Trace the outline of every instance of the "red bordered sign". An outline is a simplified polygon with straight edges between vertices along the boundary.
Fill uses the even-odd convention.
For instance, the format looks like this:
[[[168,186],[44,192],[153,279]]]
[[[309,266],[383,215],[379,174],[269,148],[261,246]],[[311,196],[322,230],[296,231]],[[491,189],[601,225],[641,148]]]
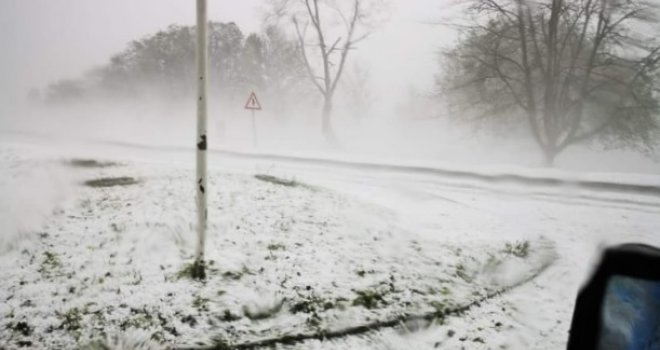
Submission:
[[[254,92],[251,92],[251,93],[244,107],[245,109],[254,110],[260,110],[262,109],[260,104]]]

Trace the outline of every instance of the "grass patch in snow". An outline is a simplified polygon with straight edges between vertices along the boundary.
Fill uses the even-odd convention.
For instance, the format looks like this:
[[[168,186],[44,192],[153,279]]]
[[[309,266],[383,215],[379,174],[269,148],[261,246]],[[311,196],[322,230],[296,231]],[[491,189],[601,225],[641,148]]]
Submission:
[[[272,175],[262,174],[257,174],[253,177],[258,180],[270,183],[275,185],[293,188],[301,188],[306,189],[313,192],[317,192],[318,188],[296,180],[295,178],[289,179],[278,177]]]
[[[21,312],[31,316],[48,315],[47,304],[67,298],[59,312],[68,311],[66,316],[58,315],[52,324],[53,334],[37,344],[51,345],[59,342],[68,346],[74,341],[90,341],[120,332],[145,332],[149,339],[171,344],[190,344],[208,340],[211,332],[217,332],[233,345],[258,337],[268,337],[299,332],[316,334],[326,329],[336,329],[350,321],[354,325],[369,324],[374,320],[421,310],[442,313],[443,307],[431,308],[432,299],[449,305],[471,300],[471,290],[482,287],[480,278],[468,285],[453,276],[455,266],[462,262],[465,275],[479,277],[484,253],[423,240],[408,244],[408,235],[397,230],[381,212],[359,211],[366,206],[329,191],[307,191],[280,184],[268,184],[240,177],[229,177],[229,195],[218,197],[212,207],[233,208],[228,214],[242,230],[230,230],[228,240],[210,240],[211,253],[236,248],[245,259],[228,263],[223,254],[209,255],[216,259],[213,273],[213,260],[205,260],[210,276],[202,285],[173,280],[191,277],[192,260],[188,257],[171,267],[138,268],[131,258],[149,253],[150,245],[134,244],[129,240],[109,240],[121,233],[130,232],[131,236],[158,230],[170,230],[170,222],[144,230],[134,230],[141,220],[116,215],[115,203],[147,207],[153,203],[154,215],[166,211],[187,216],[188,209],[179,212],[178,185],[171,187],[172,180],[147,173],[143,176],[150,180],[118,192],[91,190],[79,211],[55,217],[51,226],[76,235],[51,235],[46,242],[72,248],[49,256],[36,255],[33,272],[44,259],[44,271],[53,270],[66,295],[45,296],[43,302],[34,297],[33,288],[19,287],[22,299],[39,300],[38,306]],[[347,222],[346,227],[357,225],[356,231],[385,232],[372,242],[370,237],[359,236],[345,240],[343,221],[355,216],[356,210],[366,218]],[[533,261],[536,249],[529,251],[530,257],[524,261],[503,253],[504,241],[490,249],[494,255],[524,265]],[[95,264],[92,268],[78,270],[78,252]],[[96,300],[99,306],[89,309],[76,302],[82,298]],[[396,276],[376,284],[382,272],[397,269]],[[108,245],[102,246],[88,231],[108,236]],[[250,196],[232,195],[241,191],[250,180]],[[316,247],[327,247],[322,260],[315,256]],[[114,300],[126,301],[118,311],[110,307]],[[449,256],[439,270],[436,256]],[[45,330],[27,319],[37,335]],[[165,201],[150,198],[152,193],[164,194]],[[300,291],[311,284],[320,293]],[[113,264],[112,275],[105,275],[108,263]],[[165,248],[176,254],[177,246],[167,244]],[[373,255],[383,251],[391,252],[391,257]],[[123,258],[126,249],[131,249],[127,264]],[[267,233],[283,231],[297,233],[274,235]],[[264,256],[277,257],[269,262],[263,262]],[[148,217],[147,227],[158,219]],[[163,299],[162,292],[176,290]],[[78,279],[64,280],[75,273]],[[330,270],[317,277],[314,272]],[[107,263],[97,257],[111,257]],[[194,292],[203,285],[204,293]],[[297,261],[288,260],[294,252]],[[279,210],[282,203],[287,203],[286,209]],[[77,305],[79,312],[68,310]],[[249,289],[259,294],[244,293]],[[73,332],[65,329],[81,327]],[[307,185],[291,181],[298,186]]]
[[[507,242],[503,251],[504,253],[515,256],[520,258],[524,258],[529,255],[529,251],[530,245],[529,241],[526,240],[521,242]]]
[[[33,328],[28,323],[24,321],[19,321],[21,322],[13,323],[13,322],[8,325],[7,324],[7,328],[24,336],[29,336],[32,334]]]
[[[44,257],[42,261],[38,270],[43,276],[47,276],[51,275],[54,271],[62,266],[60,261],[56,254],[50,251],[46,251],[43,253]]]
[[[438,301],[432,301],[428,304],[435,310],[435,318],[441,322],[444,319],[448,312],[452,310],[455,306],[448,305],[446,302]]]
[[[289,309],[291,313],[316,313],[327,310],[335,308],[336,304],[332,301],[315,296],[311,296],[293,304]]]
[[[122,233],[126,228],[125,224],[118,224],[113,222],[113,223],[110,224],[110,227],[114,233]]]
[[[318,328],[321,324],[322,319],[319,313],[336,308],[339,306],[341,307],[340,302],[348,301],[346,299],[340,298],[335,301],[319,297],[315,295],[311,295],[299,301],[294,303],[289,309],[290,312],[294,314],[303,313],[308,315],[305,321],[307,325],[314,328]]]
[[[57,315],[61,321],[60,328],[69,331],[75,331],[81,329],[82,314],[78,308],[74,307],[65,312]]]
[[[130,316],[126,318],[119,324],[119,328],[124,331],[130,328],[141,329],[147,329],[153,326],[156,326],[160,324],[160,320],[155,318],[145,309],[139,309],[131,308],[130,312]]]
[[[132,177],[109,177],[105,178],[101,178],[90,180],[85,181],[84,184],[89,187],[98,188],[104,187],[123,186],[127,186],[131,185],[138,184],[140,181]]]
[[[221,320],[227,322],[231,322],[239,320],[242,318],[240,315],[236,315],[231,312],[231,311],[227,309],[225,310],[224,310]]]
[[[353,300],[352,305],[355,306],[362,306],[368,309],[372,309],[388,305],[384,298],[386,293],[384,293],[374,290],[359,290],[355,292],[358,296]]]
[[[244,273],[241,271],[227,271],[222,274],[222,275],[224,278],[237,281],[238,280],[239,280],[243,277]]]
[[[220,350],[227,350],[232,349],[232,347],[228,340],[223,337],[219,335],[213,338],[213,349]]]
[[[270,183],[284,186],[289,187],[297,187],[303,185],[294,179],[290,180],[279,178],[271,175],[261,174],[256,174],[254,177],[259,180]]]
[[[269,244],[267,248],[269,249],[267,250],[273,251],[282,250],[286,250],[286,246],[284,244],[278,243],[276,244]]]
[[[81,159],[75,158],[77,159],[71,159],[68,163],[71,167],[88,168],[100,168],[111,167],[121,165],[115,162],[104,162],[98,161],[94,159]]]
[[[200,312],[208,312],[209,310],[208,302],[211,300],[207,298],[204,298],[200,295],[198,295],[193,299],[192,306]]]
[[[372,274],[376,272],[373,270],[368,270],[360,269],[355,271],[356,275],[360,277],[364,277],[367,274]]]
[[[470,275],[463,264],[458,264],[456,267],[455,275],[463,280],[468,283],[471,283],[473,280],[473,276]]]
[[[227,271],[222,274],[223,278],[237,281],[241,279],[244,275],[248,274],[249,275],[254,275],[255,273],[245,266],[243,266],[241,270],[237,271]]]

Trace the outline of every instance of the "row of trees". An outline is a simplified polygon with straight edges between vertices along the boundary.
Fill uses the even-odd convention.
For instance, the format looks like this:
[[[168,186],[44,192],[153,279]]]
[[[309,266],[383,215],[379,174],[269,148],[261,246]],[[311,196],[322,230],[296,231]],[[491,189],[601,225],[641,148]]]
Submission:
[[[260,95],[279,101],[273,108],[283,108],[305,101],[323,100],[322,117],[324,134],[330,139],[335,139],[330,121],[334,96],[345,69],[349,50],[354,49],[356,42],[364,38],[364,33],[357,37],[360,24],[365,18],[361,0],[354,0],[346,12],[328,2],[316,0],[272,0],[271,5],[272,13],[266,21],[264,32],[245,35],[235,23],[209,23],[208,31],[210,92],[216,100],[228,100],[243,99],[250,90],[259,91]],[[125,50],[113,56],[106,65],[92,70],[80,79],[61,80],[47,87],[42,95],[31,91],[32,100],[40,95],[47,103],[61,103],[93,98],[139,98],[149,94],[170,99],[191,97],[194,93],[195,47],[195,26],[172,25],[165,30],[129,43]],[[346,29],[335,36],[337,18],[346,18]]]
[[[128,44],[125,50],[111,58],[107,64],[88,72],[82,79],[61,81],[51,85],[45,91],[45,101],[52,103],[70,102],[84,98],[133,98],[153,95],[170,99],[187,98],[195,94],[195,27],[172,25],[165,30]],[[290,95],[305,94],[308,82],[299,56],[297,43],[287,38],[283,31],[274,26],[267,27],[261,35],[251,33],[246,38],[236,24],[210,22],[209,27],[209,57],[210,93],[223,100],[244,99],[250,90],[257,90],[266,95],[273,94],[286,98]]]
[[[442,54],[441,69],[444,73],[437,78],[438,98],[449,103],[454,115],[493,127],[524,126],[541,149],[547,164],[553,164],[555,157],[571,145],[597,138],[611,145],[650,150],[658,139],[660,109],[658,83],[660,76],[660,43],[657,39],[659,5],[647,0],[471,0],[463,3],[466,21],[456,24],[462,33],[456,45]],[[347,95],[356,106],[369,101],[359,73],[346,83],[345,72],[350,54],[373,28],[374,6],[383,3],[377,0],[270,0],[264,33],[246,36],[232,23],[210,23],[209,48],[210,92],[221,99],[245,98],[246,91],[256,89],[264,96],[279,100],[278,106],[289,106],[301,100],[319,102],[322,130],[327,140],[336,144],[332,123],[333,104],[339,87],[354,87]],[[194,27],[172,26],[165,31],[132,43],[105,66],[91,72],[85,79],[61,82],[48,87],[48,101],[66,101],[89,93],[122,97],[137,96],[148,91],[171,97],[189,96],[194,90]]]
[[[234,101],[245,97],[248,91],[255,90],[268,99],[279,102],[270,109],[281,113],[286,107],[322,100],[321,110],[322,130],[328,142],[337,143],[331,121],[334,99],[345,72],[350,51],[355,49],[358,42],[367,36],[369,26],[365,4],[368,0],[337,1],[311,0],[272,0],[269,4],[270,13],[266,20],[265,30],[261,34],[251,33],[246,38],[236,24],[210,22],[209,27],[209,92],[215,100]],[[124,51],[112,57],[109,63],[90,72],[81,79],[59,81],[46,89],[44,98],[46,102],[55,103],[76,101],[85,98],[133,98],[151,95],[169,98],[187,98],[194,93],[195,27],[173,25],[163,31],[130,43]],[[353,69],[357,74],[344,85],[353,91],[346,99],[360,109],[368,103],[366,99],[357,101],[356,98],[366,97],[364,72]]]

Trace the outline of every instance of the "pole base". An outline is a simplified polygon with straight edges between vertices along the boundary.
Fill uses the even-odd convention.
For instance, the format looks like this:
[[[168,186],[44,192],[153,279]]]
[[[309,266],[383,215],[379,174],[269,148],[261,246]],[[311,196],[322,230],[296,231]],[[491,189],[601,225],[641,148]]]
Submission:
[[[192,266],[191,273],[191,277],[194,279],[201,280],[205,280],[206,278],[205,264],[203,260],[199,259],[196,259]]]

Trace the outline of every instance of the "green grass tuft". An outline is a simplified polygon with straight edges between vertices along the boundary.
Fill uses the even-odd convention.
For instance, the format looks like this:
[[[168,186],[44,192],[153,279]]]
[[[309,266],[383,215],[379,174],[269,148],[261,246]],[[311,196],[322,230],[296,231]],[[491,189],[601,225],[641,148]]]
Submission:
[[[90,180],[85,181],[84,184],[89,187],[97,188],[104,187],[123,186],[127,186],[131,185],[138,184],[140,181],[132,177],[114,177],[110,178],[102,178]]]
[[[316,296],[310,296],[293,304],[290,308],[289,311],[295,314],[300,313],[316,313],[327,310],[332,309],[336,307],[336,303],[331,300],[324,299]]]
[[[49,275],[55,270],[62,266],[60,261],[57,255],[50,251],[46,251],[43,253],[44,257],[42,261],[38,270],[42,275]]]
[[[21,334],[24,336],[29,336],[33,333],[34,328],[30,326],[29,325],[28,323],[24,321],[19,321],[21,322],[13,323],[14,322],[8,324],[7,328],[12,330],[13,331]]]
[[[459,263],[456,267],[455,275],[463,280],[468,283],[470,283],[473,281],[473,277],[468,273],[464,265]]]
[[[214,337],[213,336],[212,342],[213,340],[213,349],[218,350],[228,350],[232,349],[231,343],[226,339],[219,335]]]
[[[70,331],[78,330],[81,328],[82,314],[78,308],[74,307],[74,308],[70,309],[64,313],[58,315],[61,321],[60,328]]]
[[[239,320],[242,318],[241,316],[233,314],[230,310],[226,309],[228,310],[224,310],[223,315],[220,319],[226,322],[231,322]]]
[[[363,290],[361,291],[354,291],[357,295],[352,304],[355,306],[362,306],[368,309],[372,309],[389,304],[384,299],[385,294],[374,290]]]
[[[260,174],[256,174],[254,177],[259,180],[270,183],[284,186],[289,187],[297,187],[301,184],[293,180],[288,180],[280,178],[270,175]]]
[[[515,243],[508,242],[505,244],[504,253],[512,255],[521,258],[526,258],[529,254],[530,245],[529,241],[526,240],[521,242],[513,242]]]
[[[278,243],[276,244],[269,244],[267,248],[269,249],[267,250],[273,251],[282,250],[286,250],[286,246],[284,244]]]
[[[208,301],[209,303],[210,299],[201,297],[201,295],[197,295],[193,300],[192,304],[194,308],[198,310],[200,312],[208,312],[209,310]]]
[[[73,167],[88,168],[98,168],[111,167],[119,165],[118,163],[112,162],[103,162],[92,159],[73,159],[68,162],[69,165]]]

